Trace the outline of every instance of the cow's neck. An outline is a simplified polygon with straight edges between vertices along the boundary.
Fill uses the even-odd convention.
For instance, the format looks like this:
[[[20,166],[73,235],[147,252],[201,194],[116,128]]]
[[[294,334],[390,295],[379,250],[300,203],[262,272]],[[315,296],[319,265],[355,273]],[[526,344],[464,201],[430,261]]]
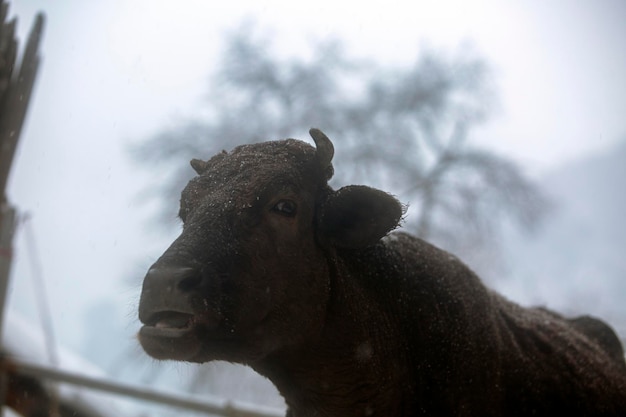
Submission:
[[[273,355],[253,368],[270,379],[285,398],[293,417],[300,417],[312,415],[329,416],[373,416],[386,415],[403,415],[405,410],[394,410],[398,407],[409,407],[412,387],[407,387],[407,363],[401,357],[403,349],[398,349],[402,344],[399,332],[388,319],[385,313],[377,309],[360,288],[334,288],[323,335],[306,345]]]

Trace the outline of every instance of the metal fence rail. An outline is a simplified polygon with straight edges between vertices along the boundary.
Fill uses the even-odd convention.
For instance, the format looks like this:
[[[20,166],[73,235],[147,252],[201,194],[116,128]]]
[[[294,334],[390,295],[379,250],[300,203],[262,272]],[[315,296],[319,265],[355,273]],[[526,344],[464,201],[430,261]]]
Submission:
[[[71,373],[35,364],[19,361],[12,359],[11,366],[17,373],[25,375],[74,385],[84,388],[140,399],[195,411],[227,417],[281,417],[285,415],[285,411],[280,409],[221,399],[214,397],[209,397],[199,400],[189,396],[182,396],[142,387],[134,386]]]

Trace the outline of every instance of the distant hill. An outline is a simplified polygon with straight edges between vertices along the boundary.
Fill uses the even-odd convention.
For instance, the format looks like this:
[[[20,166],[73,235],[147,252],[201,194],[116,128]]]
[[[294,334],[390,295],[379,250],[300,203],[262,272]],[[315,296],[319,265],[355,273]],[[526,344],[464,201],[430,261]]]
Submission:
[[[512,235],[504,241],[503,247],[507,266],[507,278],[496,282],[499,290],[523,304],[538,304],[559,310],[567,314],[591,313],[605,318],[618,328],[622,336],[626,336],[626,139],[608,152],[587,157],[564,166],[546,176],[543,185],[554,200],[556,207],[542,229],[531,236]]]

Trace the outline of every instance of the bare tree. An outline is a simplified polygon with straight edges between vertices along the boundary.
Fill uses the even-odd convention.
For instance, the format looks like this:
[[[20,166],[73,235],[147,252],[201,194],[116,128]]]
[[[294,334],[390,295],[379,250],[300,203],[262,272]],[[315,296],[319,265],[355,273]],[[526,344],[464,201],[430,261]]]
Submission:
[[[410,206],[404,223],[406,228],[454,252],[466,255],[476,249],[488,246],[503,219],[514,219],[527,230],[538,223],[548,205],[539,188],[523,175],[514,163],[489,151],[471,146],[471,134],[474,128],[485,121],[496,101],[485,61],[470,54],[447,57],[428,51],[421,54],[413,66],[406,68],[381,68],[373,63],[346,59],[339,41],[323,43],[315,47],[310,57],[281,59],[271,50],[271,42],[244,28],[229,35],[218,69],[212,79],[205,114],[201,120],[186,121],[143,142],[135,150],[138,160],[150,167],[169,166],[173,170],[170,181],[158,184],[159,195],[170,202],[166,210],[169,217],[174,211],[178,193],[193,173],[185,162],[192,158],[207,158],[221,149],[229,149],[238,144],[290,137],[306,137],[306,131],[313,126],[323,129],[334,140],[339,157],[334,181],[338,183],[366,183],[391,191]]]
[[[406,226],[422,237],[434,241],[452,251],[468,257],[485,250],[490,245],[499,225],[506,219],[516,220],[524,229],[532,229],[545,214],[548,204],[539,187],[526,178],[516,164],[485,149],[480,149],[471,145],[471,134],[474,128],[485,121],[495,103],[495,94],[489,82],[489,72],[485,63],[478,58],[462,55],[449,59],[426,51],[416,62],[412,68],[387,74],[370,83],[368,96],[360,108],[352,109],[352,115],[345,124],[354,132],[351,144],[355,160],[352,166],[364,166],[357,176],[365,176],[367,172],[384,173],[376,176],[381,186],[394,190],[403,200],[412,204]]]

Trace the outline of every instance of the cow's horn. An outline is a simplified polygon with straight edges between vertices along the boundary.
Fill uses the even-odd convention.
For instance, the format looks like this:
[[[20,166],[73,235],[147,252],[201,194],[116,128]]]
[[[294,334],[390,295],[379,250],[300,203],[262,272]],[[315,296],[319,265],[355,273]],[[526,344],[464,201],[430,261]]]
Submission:
[[[198,159],[193,158],[190,162],[190,164],[197,174],[201,174],[206,170],[208,166],[208,162]]]
[[[314,141],[316,145],[316,151],[317,159],[322,169],[326,170],[327,168],[331,166],[331,162],[334,154],[334,148],[332,143],[328,137],[320,130],[315,128],[311,128],[309,132]]]

